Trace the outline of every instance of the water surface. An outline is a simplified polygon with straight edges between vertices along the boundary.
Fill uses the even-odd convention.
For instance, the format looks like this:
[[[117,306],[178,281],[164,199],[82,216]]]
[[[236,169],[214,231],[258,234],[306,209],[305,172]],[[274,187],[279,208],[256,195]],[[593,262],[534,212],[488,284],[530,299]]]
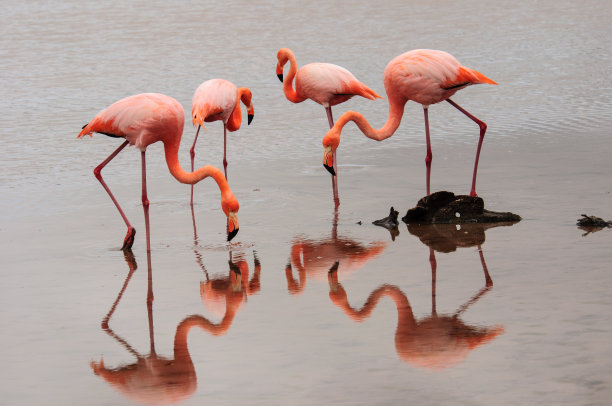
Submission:
[[[587,235],[574,224],[582,212],[612,219],[610,120],[612,116],[610,7],[599,2],[540,1],[487,5],[477,2],[313,2],[308,5],[276,2],[184,3],[145,2],[63,3],[9,1],[3,8],[0,27],[1,143],[3,158],[0,162],[2,285],[2,400],[10,405],[175,403],[188,404],[405,404],[606,404],[612,393],[612,304],[609,293],[612,231],[604,229]],[[382,73],[389,59],[413,48],[443,49],[499,82],[500,86],[477,86],[460,91],[453,99],[488,124],[476,188],[490,209],[516,212],[524,218],[520,223],[489,228],[409,227],[402,223],[394,240],[387,230],[370,224],[394,207],[403,215],[425,193],[424,139],[421,107],[409,103],[397,134],[381,144],[365,138],[353,125],[346,126],[338,154],[341,207],[334,212],[329,175],[321,166],[321,140],[328,126],[323,107],[308,101],[295,105],[285,99],[275,74],[276,50],[291,47],[300,65],[321,60],[342,65],[383,96]],[[224,242],[224,220],[213,181],[197,184],[193,213],[189,205],[189,189],[168,175],[160,144],[147,149],[152,253],[147,257],[140,194],[140,163],[136,150],[123,151],[103,172],[138,231],[132,257],[120,251],[125,225],[91,172],[119,143],[105,136],[76,140],[80,127],[107,105],[132,93],[161,92],[177,98],[189,112],[192,93],[202,81],[220,76],[253,91],[256,115],[252,124],[229,136],[228,177],[240,204],[240,232],[231,245]],[[468,193],[477,138],[475,125],[446,103],[430,107],[433,152],[432,189]],[[221,125],[213,122],[198,140],[197,163],[221,166]],[[355,98],[333,109],[336,118],[349,109],[361,111],[377,128],[386,122],[387,101]],[[186,122],[180,162],[188,166],[188,148],[196,131]]]

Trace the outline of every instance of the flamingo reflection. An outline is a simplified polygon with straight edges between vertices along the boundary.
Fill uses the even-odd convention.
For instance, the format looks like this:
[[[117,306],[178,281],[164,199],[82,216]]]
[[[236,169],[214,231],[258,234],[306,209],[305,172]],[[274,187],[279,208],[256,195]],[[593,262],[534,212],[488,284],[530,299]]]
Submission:
[[[381,298],[388,296],[394,301],[398,312],[398,319],[395,337],[395,345],[398,355],[402,360],[418,366],[434,369],[446,368],[462,362],[472,350],[489,342],[504,332],[503,326],[486,327],[470,325],[463,322],[460,317],[467,309],[492,289],[493,283],[485,262],[481,246],[484,241],[484,233],[486,229],[496,225],[469,224],[458,229],[455,225],[408,225],[410,234],[417,235],[429,248],[429,258],[432,274],[432,285],[431,296],[432,300],[431,315],[420,320],[415,317],[407,296],[396,286],[385,284],[374,290],[360,309],[356,309],[350,306],[346,291],[338,281],[337,264],[331,268],[328,277],[330,289],[330,298],[334,304],[345,312],[352,320],[360,322],[368,318]],[[434,251],[451,252],[460,247],[469,247],[477,245],[486,284],[451,315],[439,315],[436,308],[436,283],[437,263]]]
[[[190,331],[193,327],[197,327],[214,335],[220,335],[227,331],[233,320],[235,313],[234,306],[228,306],[228,310],[222,320],[218,323],[213,323],[201,315],[190,315],[179,323],[175,333],[173,358],[158,355],[155,346],[152,304],[153,300],[152,277],[150,252],[147,252],[148,274],[147,308],[149,332],[150,349],[148,354],[141,354],[109,327],[109,322],[119,303],[137,266],[136,262],[132,253],[127,250],[124,255],[129,268],[129,272],[123,285],[109,312],[102,321],[102,328],[107,334],[118,342],[130,353],[136,358],[135,362],[115,367],[106,367],[103,357],[99,362],[92,361],[90,365],[94,373],[102,378],[126,397],[134,401],[151,405],[175,403],[182,401],[192,396],[197,387],[197,379],[192,359],[188,349],[187,339]],[[240,280],[239,274],[235,273],[232,280]],[[239,301],[234,299],[228,302]]]
[[[337,235],[338,211],[335,210],[332,226],[331,237],[325,239],[315,240],[304,238],[299,238],[294,241],[291,250],[291,258],[285,269],[288,290],[292,294],[299,294],[305,289],[307,278],[323,279],[334,262],[339,264],[340,272],[344,275],[351,274],[363,266],[366,262],[382,253],[386,246],[384,242],[378,241],[365,245],[349,238]],[[298,275],[298,281],[293,276],[293,268],[296,268]]]
[[[249,281],[249,276],[250,272],[248,264],[242,253],[238,253],[235,257],[230,250],[228,264],[228,276],[215,276],[211,278],[203,262],[202,254],[196,249],[199,245],[193,205],[191,208],[194,233],[194,253],[196,261],[202,270],[205,276],[205,281],[200,282],[200,293],[204,306],[214,315],[218,317],[224,316],[222,324],[226,326],[225,330],[219,330],[216,334],[223,334],[230,326],[234,316],[243,303],[247,301],[247,296],[257,294],[261,288],[260,282],[261,264],[256,252],[253,252],[254,262],[254,270],[252,278]]]

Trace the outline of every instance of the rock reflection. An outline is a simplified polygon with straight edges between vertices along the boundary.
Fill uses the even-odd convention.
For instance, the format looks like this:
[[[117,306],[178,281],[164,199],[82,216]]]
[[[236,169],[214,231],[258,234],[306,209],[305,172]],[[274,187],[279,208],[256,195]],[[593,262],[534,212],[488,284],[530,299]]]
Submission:
[[[346,237],[337,236],[338,211],[335,209],[330,238],[318,239],[298,238],[294,241],[291,250],[290,259],[285,270],[288,289],[291,294],[299,294],[306,288],[307,277],[324,280],[330,267],[337,263],[340,274],[345,275],[355,272],[369,260],[379,255],[385,248],[386,244],[380,240],[366,245]],[[293,269],[297,270],[298,280],[293,277]]]
[[[369,317],[381,298],[388,296],[394,301],[398,312],[398,319],[395,337],[395,346],[398,355],[402,360],[418,366],[433,369],[441,369],[455,365],[463,361],[472,350],[492,340],[504,332],[503,326],[486,327],[466,324],[460,318],[461,314],[486,294],[494,286],[486,264],[481,246],[485,240],[485,230],[489,228],[513,223],[496,224],[470,224],[459,227],[455,225],[409,225],[408,229],[411,234],[418,236],[421,241],[429,246],[429,259],[432,275],[431,296],[432,300],[431,315],[420,320],[415,317],[407,296],[396,286],[385,284],[374,290],[360,309],[352,308],[348,301],[347,293],[339,281],[336,267],[332,267],[328,275],[330,298],[335,305],[341,309],[353,320],[360,322]],[[471,247],[477,245],[484,276],[485,285],[451,315],[438,315],[436,307],[436,287],[437,265],[435,251],[444,252],[453,252],[459,247]]]
[[[129,272],[123,285],[110,310],[102,322],[102,329],[136,358],[136,362],[121,365],[117,367],[107,367],[102,357],[99,362],[92,361],[90,365],[94,373],[101,377],[117,390],[132,401],[153,405],[160,404],[173,404],[191,397],[197,388],[197,379],[192,359],[188,349],[187,337],[191,329],[196,327],[217,336],[225,333],[232,324],[236,312],[247,292],[256,290],[253,285],[259,286],[257,281],[244,290],[241,275],[248,274],[248,268],[243,265],[244,261],[230,262],[229,276],[223,289],[216,289],[216,279],[204,281],[201,288],[203,300],[210,288],[213,297],[222,296],[225,300],[226,306],[225,313],[219,323],[214,323],[200,315],[189,315],[178,324],[175,334],[173,358],[158,355],[155,347],[153,315],[153,297],[151,259],[150,252],[147,253],[148,273],[147,309],[150,349],[149,354],[141,354],[124,339],[110,328],[109,323],[137,267],[134,257],[130,251],[126,251],[124,255],[129,268]],[[256,272],[258,278],[260,267],[257,260]]]

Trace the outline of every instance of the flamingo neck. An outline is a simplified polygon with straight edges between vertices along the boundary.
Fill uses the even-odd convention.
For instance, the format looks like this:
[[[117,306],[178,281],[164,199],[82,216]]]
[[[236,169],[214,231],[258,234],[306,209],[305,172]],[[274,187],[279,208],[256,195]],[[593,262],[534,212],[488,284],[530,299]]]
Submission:
[[[287,99],[294,103],[299,103],[305,100],[305,98],[298,95],[293,86],[293,82],[297,72],[297,63],[294,54],[290,52],[285,52],[290,64],[290,67],[287,75],[283,83],[283,90],[285,95]]]
[[[354,111],[349,111],[343,114],[337,121],[332,129],[338,139],[338,145],[342,128],[350,121],[354,122],[365,136],[376,141],[381,141],[392,136],[400,125],[404,110],[405,103],[398,103],[390,99],[389,102],[389,115],[386,123],[379,129],[374,129],[365,118],[362,114]]]
[[[189,332],[193,327],[198,327],[216,336],[223,335],[230,327],[236,313],[235,309],[228,306],[226,313],[220,323],[216,324],[212,323],[207,319],[199,315],[193,315],[188,317],[181,322],[177,328],[174,344],[175,352],[175,359],[178,355],[189,356],[187,345],[187,340]]]
[[[165,156],[169,171],[179,182],[186,184],[195,184],[205,178],[210,177],[214,179],[218,186],[222,195],[231,190],[222,172],[214,166],[208,165],[202,167],[193,172],[186,172],[181,166],[178,159],[178,151],[180,140],[176,143],[164,143]]]

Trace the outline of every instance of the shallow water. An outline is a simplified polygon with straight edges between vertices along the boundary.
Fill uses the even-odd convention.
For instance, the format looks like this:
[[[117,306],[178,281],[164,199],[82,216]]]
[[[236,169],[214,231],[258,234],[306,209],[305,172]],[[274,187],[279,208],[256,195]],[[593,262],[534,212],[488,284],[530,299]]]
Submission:
[[[3,157],[0,161],[2,288],[0,300],[3,403],[14,405],[57,404],[89,405],[146,403],[217,404],[397,404],[415,401],[427,404],[606,404],[612,393],[612,303],[610,296],[611,229],[586,234],[574,225],[582,212],[612,219],[610,123],[612,115],[610,23],[612,8],[599,2],[542,1],[490,6],[477,2],[408,2],[280,4],[276,2],[184,3],[169,6],[162,2],[49,3],[9,1],[4,7],[0,26],[1,142]],[[487,229],[447,227],[409,228],[401,222],[397,237],[371,223],[395,207],[403,215],[425,193],[424,140],[421,107],[409,103],[397,134],[381,144],[364,138],[353,125],[346,126],[338,154],[341,206],[334,213],[329,175],[321,166],[321,139],[328,125],[323,109],[310,101],[295,105],[287,101],[275,76],[276,50],[291,47],[300,65],[320,60],[341,64],[383,96],[382,73],[389,59],[413,48],[444,49],[501,84],[497,86],[475,86],[459,92],[453,99],[489,125],[478,172],[478,191],[490,209],[519,213],[522,222]],[[240,203],[240,233],[230,245],[224,242],[224,222],[215,185],[210,180],[197,185],[193,214],[188,203],[189,189],[175,182],[167,172],[160,144],[147,149],[152,253],[147,258],[140,192],[140,161],[134,149],[121,153],[103,173],[137,230],[132,259],[119,250],[125,230],[120,217],[91,172],[119,143],[105,136],[76,140],[80,127],[105,106],[129,94],[156,91],[176,97],[188,111],[192,94],[201,81],[221,76],[254,92],[255,120],[229,137],[228,179]],[[446,103],[430,107],[433,152],[432,189],[468,192],[478,128]],[[196,162],[221,166],[221,124],[211,123],[198,141]],[[349,109],[361,111],[377,128],[386,120],[387,102],[355,98],[333,109],[336,118]],[[186,122],[181,162],[188,166],[188,149],[195,130]],[[231,271],[240,268],[242,281]]]

